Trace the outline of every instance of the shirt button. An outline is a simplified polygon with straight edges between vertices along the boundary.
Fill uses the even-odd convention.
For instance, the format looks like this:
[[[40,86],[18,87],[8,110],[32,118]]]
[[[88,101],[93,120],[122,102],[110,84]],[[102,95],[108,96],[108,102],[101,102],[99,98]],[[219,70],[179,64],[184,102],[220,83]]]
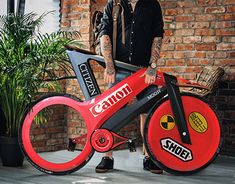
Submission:
[[[130,43],[133,44],[133,42]]]
[[[134,24],[136,22],[133,21],[132,23]]]
[[[129,54],[132,55],[132,53]]]
[[[132,30],[131,34],[135,33],[133,32]]]

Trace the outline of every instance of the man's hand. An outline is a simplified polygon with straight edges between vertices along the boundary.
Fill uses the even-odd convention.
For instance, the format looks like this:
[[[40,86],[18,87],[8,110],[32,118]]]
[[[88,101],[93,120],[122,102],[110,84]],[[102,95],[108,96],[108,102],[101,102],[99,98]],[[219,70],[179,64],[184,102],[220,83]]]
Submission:
[[[154,83],[156,79],[156,69],[154,69],[150,67],[148,67],[144,75],[141,76],[145,76],[145,83],[150,84]]]
[[[114,83],[115,81],[115,74],[116,74],[113,62],[111,61],[107,62],[106,63],[106,68],[104,72],[104,82],[107,83]]]

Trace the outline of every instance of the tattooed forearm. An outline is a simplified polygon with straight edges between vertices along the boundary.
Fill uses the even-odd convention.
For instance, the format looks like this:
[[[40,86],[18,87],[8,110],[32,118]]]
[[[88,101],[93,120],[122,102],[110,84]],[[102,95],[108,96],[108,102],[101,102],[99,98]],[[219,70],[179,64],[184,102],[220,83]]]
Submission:
[[[101,50],[102,54],[104,57],[104,58],[106,65],[107,73],[109,74],[113,74],[115,72],[113,60],[112,53],[112,46],[110,38],[108,35],[104,35],[100,38],[101,44]]]
[[[151,63],[155,62],[155,64],[160,57],[160,54],[162,42],[162,37],[155,37],[153,41],[152,46],[151,54],[150,63]]]
[[[112,46],[111,41],[108,35],[104,35],[100,38],[101,44],[101,50],[102,54],[104,57],[105,61],[109,62],[112,61],[113,61],[112,54]]]

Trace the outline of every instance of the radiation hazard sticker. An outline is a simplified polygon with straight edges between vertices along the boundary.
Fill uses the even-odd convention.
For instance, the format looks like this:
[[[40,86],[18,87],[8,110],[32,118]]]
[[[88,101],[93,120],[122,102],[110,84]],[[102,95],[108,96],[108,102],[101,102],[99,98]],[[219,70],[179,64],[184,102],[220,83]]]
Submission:
[[[162,129],[167,130],[172,130],[173,129],[175,125],[175,121],[173,117],[170,115],[165,115],[161,117],[160,121],[160,125]]]
[[[197,112],[192,112],[189,116],[189,121],[190,125],[192,128],[194,130],[199,133],[204,133],[208,128],[208,124],[205,118],[204,117],[204,116]]]

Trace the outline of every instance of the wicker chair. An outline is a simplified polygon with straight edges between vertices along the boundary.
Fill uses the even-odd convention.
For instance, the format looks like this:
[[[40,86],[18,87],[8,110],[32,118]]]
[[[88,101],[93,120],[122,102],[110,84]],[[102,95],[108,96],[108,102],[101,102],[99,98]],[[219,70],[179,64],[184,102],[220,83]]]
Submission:
[[[204,89],[200,89],[192,87],[188,88],[183,88],[182,90],[183,92],[187,92],[195,94],[200,96],[204,96],[204,97],[212,93],[215,89],[217,85],[218,81],[224,74],[225,73],[223,68],[222,67],[212,66],[205,66],[202,71],[198,74],[196,80],[194,81],[200,84],[208,87],[208,90]]]

